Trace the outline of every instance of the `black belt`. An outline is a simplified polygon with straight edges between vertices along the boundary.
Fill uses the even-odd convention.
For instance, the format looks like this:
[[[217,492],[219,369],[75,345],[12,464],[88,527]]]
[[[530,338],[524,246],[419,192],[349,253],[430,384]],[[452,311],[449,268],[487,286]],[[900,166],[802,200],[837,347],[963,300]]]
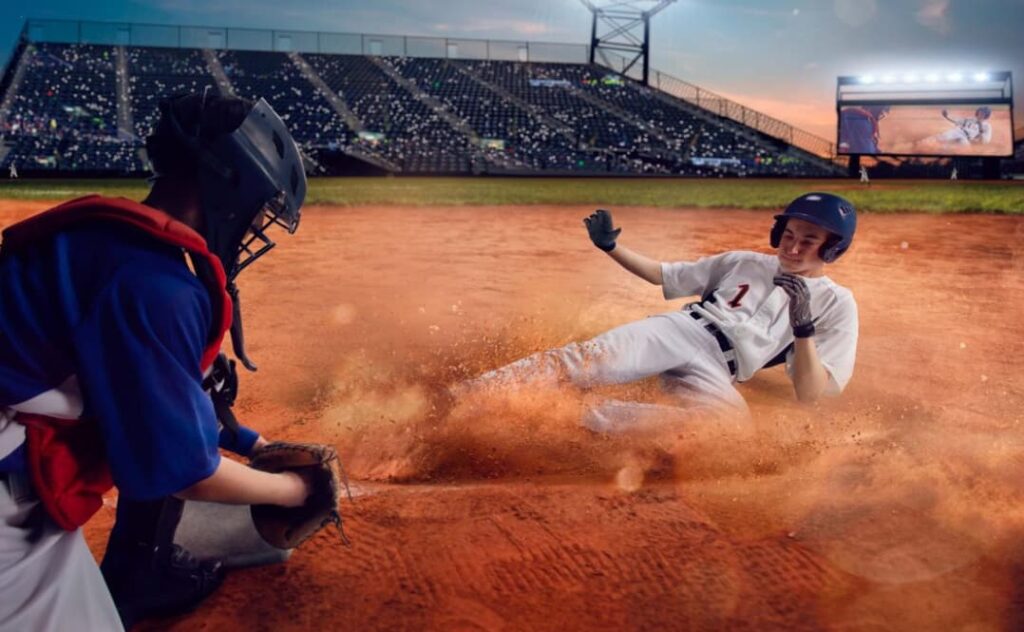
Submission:
[[[702,326],[710,333],[714,336],[723,354],[727,354],[734,349],[733,345],[717,325],[707,320],[703,319],[701,315],[694,311],[688,311],[689,315],[696,320],[702,321]],[[735,359],[727,359],[728,368],[731,374],[735,377],[737,370],[737,365]]]

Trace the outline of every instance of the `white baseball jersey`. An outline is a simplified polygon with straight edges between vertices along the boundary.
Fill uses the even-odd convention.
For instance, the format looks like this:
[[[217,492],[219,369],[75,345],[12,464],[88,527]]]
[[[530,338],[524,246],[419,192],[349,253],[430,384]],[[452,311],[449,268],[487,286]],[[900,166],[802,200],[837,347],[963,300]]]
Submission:
[[[734,346],[737,366],[736,380],[745,381],[784,351],[794,340],[789,318],[788,295],[773,283],[773,277],[781,271],[777,256],[745,251],[732,251],[691,262],[662,263],[663,295],[668,299],[699,295],[704,300],[686,307],[718,327]],[[837,395],[846,386],[853,372],[858,334],[858,312],[852,293],[827,277],[803,278],[809,289],[816,333],[813,339],[820,359],[830,377],[826,394]],[[787,356],[787,371],[792,375],[792,349]]]
[[[977,143],[990,143],[992,135],[992,125],[987,121],[980,121],[976,118],[961,118],[952,120],[957,127],[940,135],[941,140],[948,141],[953,141],[958,140]]]

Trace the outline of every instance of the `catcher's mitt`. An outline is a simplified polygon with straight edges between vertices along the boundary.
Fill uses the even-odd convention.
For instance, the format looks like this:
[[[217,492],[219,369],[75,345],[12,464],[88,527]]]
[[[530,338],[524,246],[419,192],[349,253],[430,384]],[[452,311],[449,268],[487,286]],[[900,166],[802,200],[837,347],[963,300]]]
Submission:
[[[301,472],[310,482],[311,492],[302,507],[287,507],[265,504],[251,506],[251,513],[256,530],[269,545],[282,549],[295,548],[322,528],[330,524],[336,525],[343,540],[347,544],[338,507],[342,474],[335,448],[327,445],[279,442],[267,444],[252,453],[250,465],[255,469],[276,473],[287,471]]]

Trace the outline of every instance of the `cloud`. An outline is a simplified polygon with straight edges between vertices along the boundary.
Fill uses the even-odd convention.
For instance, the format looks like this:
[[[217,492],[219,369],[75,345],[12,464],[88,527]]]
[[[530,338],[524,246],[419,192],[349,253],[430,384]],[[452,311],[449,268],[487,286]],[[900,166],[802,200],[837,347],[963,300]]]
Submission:
[[[949,34],[951,27],[951,22],[948,14],[950,4],[949,0],[924,0],[921,7],[917,12],[915,16],[917,21],[922,25],[943,35]]]
[[[486,18],[467,18],[466,20],[455,23],[448,22],[433,24],[433,30],[447,32],[479,33],[484,32],[511,33],[520,35],[531,36],[549,34],[555,31],[548,25],[537,21],[508,19]]]
[[[835,0],[834,9],[837,16],[841,21],[852,27],[859,27],[870,21],[877,13],[877,5],[876,0]]]
[[[743,15],[765,17],[785,18],[800,15],[800,8],[791,9],[784,7],[768,7],[755,3],[751,5],[744,0],[737,2],[718,0],[693,0],[688,4],[703,5],[711,9],[723,11],[732,16]]]

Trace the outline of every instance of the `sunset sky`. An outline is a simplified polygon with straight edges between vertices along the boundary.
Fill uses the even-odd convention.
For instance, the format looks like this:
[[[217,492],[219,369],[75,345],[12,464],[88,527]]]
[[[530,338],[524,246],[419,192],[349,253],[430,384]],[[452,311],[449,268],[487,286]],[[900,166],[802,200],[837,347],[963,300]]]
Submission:
[[[902,72],[1011,70],[1018,82],[1024,80],[1024,0],[678,0],[652,20],[652,67],[776,117],[834,142],[836,119],[834,101],[836,75]],[[357,2],[346,0],[117,0],[100,3],[65,0],[43,0],[30,3],[5,2],[0,10],[0,59],[8,59],[25,18],[99,20],[185,25],[223,26],[582,43],[588,43],[591,14],[579,0],[380,0]],[[1024,127],[1024,109],[1016,98],[1015,127]]]

